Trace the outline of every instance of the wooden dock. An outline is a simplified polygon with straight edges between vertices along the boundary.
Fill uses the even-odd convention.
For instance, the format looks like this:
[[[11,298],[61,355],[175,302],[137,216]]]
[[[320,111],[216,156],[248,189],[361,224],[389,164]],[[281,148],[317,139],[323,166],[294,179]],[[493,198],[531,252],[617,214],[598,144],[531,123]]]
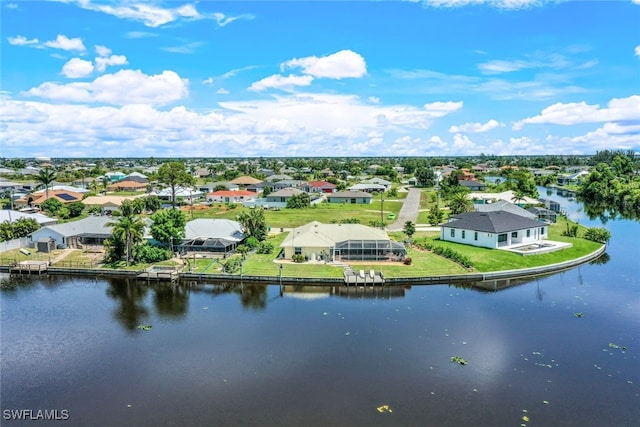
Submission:
[[[373,270],[367,270],[369,271],[362,270],[356,271],[347,266],[344,271],[344,281],[346,285],[364,286],[371,285],[371,286],[378,285],[384,285],[385,281],[384,276],[381,271],[376,272]]]
[[[11,266],[10,271],[11,274],[26,274],[31,275],[31,273],[41,275],[39,274],[47,273],[49,262],[47,261],[22,261]]]
[[[156,267],[148,269],[140,273],[135,277],[140,280],[151,281],[167,281],[174,282],[178,280],[180,276],[178,271],[174,267],[170,267],[162,269]]]

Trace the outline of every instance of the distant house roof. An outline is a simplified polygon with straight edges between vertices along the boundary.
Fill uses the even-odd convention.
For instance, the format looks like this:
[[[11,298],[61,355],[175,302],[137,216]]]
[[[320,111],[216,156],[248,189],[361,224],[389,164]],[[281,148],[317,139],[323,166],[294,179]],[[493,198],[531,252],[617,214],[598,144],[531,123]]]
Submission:
[[[536,215],[512,203],[502,200],[500,200],[493,203],[490,203],[474,205],[475,210],[479,212],[483,212],[504,211],[519,215],[526,218],[535,219]]]
[[[7,221],[12,223],[22,218],[31,219],[35,219],[38,224],[43,225],[47,225],[56,223],[58,219],[48,217],[48,216],[38,213],[27,213],[11,210],[0,210],[0,223]]]
[[[383,230],[359,224],[324,224],[314,221],[302,226],[293,229],[280,245],[280,247],[288,247],[292,246],[301,247],[333,247],[336,243],[350,240],[389,240],[387,233]]]
[[[265,181],[274,182],[280,181],[283,180],[289,180],[293,179],[290,175],[282,174],[274,174],[276,175],[271,175],[265,178]]]
[[[237,242],[241,241],[246,237],[243,231],[241,224],[235,221],[224,219],[206,219],[202,218],[187,222],[185,228],[185,239],[208,238],[222,238]]]
[[[243,185],[247,185],[261,183],[262,181],[258,179],[254,178],[250,176],[241,176],[229,181],[229,182],[233,184]]]
[[[520,216],[506,211],[495,211],[491,212],[473,212],[456,215],[454,220],[443,225],[443,227],[450,228],[471,230],[492,233],[502,233],[537,227],[544,225],[538,221]]]
[[[123,201],[128,200],[133,200],[142,196],[118,196],[109,195],[105,196],[90,196],[83,200],[83,204],[90,206],[104,206],[108,205],[117,206],[121,206]]]
[[[326,181],[309,181],[306,186],[317,188],[336,188],[336,185],[330,182]]]
[[[331,194],[326,197],[331,198],[373,198],[373,196],[369,193],[362,191],[339,191]]]
[[[53,185],[49,187],[49,192],[54,191],[60,191],[77,193],[84,194],[88,193],[91,191],[84,188],[73,186],[59,184],[57,185]],[[41,193],[46,192],[46,189],[41,189],[34,192],[35,193]]]
[[[147,183],[125,179],[112,184],[108,185],[108,190],[125,189],[146,189]]]
[[[518,202],[528,204],[536,204],[540,201],[526,196],[522,200],[518,199],[513,191],[510,190],[499,193],[487,193],[473,192],[468,194],[467,197],[472,200],[504,200],[509,202],[514,203]]]
[[[47,197],[47,192],[38,192],[26,195],[16,200],[15,203],[19,205],[24,205],[29,204],[29,199],[31,199],[31,205],[40,205],[49,198],[54,198],[65,204],[77,201],[81,201],[83,197],[83,194],[62,190],[49,190],[49,197]]]
[[[349,190],[355,191],[364,190],[374,190],[385,191],[386,187],[384,185],[371,183],[370,184],[364,183],[359,183],[350,187]]]
[[[289,187],[285,188],[269,194],[267,197],[290,197],[304,193],[303,192],[303,191],[297,188],[292,187]]]
[[[208,193],[207,196],[220,197],[255,197],[257,196],[255,192],[248,191],[244,190],[219,190],[217,191]]]
[[[462,186],[469,188],[479,188],[486,187],[486,184],[483,182],[475,180],[459,180],[458,183],[461,187]]]

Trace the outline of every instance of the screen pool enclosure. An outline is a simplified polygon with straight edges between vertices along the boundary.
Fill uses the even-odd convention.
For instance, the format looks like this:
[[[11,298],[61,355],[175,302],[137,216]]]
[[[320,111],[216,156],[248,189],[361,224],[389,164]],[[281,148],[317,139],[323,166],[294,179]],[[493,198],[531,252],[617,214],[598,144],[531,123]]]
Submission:
[[[403,244],[389,240],[349,240],[337,243],[333,250],[334,254],[334,259],[353,260],[402,260],[406,255],[406,250]]]

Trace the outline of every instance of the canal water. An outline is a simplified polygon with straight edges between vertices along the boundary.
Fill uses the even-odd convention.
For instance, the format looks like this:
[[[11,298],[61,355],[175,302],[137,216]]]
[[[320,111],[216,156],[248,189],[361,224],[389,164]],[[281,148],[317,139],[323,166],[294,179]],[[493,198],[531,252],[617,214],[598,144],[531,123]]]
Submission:
[[[90,426],[532,426],[636,426],[640,415],[640,269],[637,256],[640,222],[617,220],[606,223],[613,236],[604,259],[565,272],[530,280],[494,293],[461,286],[437,285],[355,292],[339,288],[298,288],[252,285],[145,285],[132,281],[57,277],[6,281],[0,294],[1,320],[0,333],[2,426],[33,424],[11,420],[11,410],[48,410],[69,411],[64,425]],[[466,360],[466,366],[452,361],[452,356]],[[579,206],[568,215],[580,215]]]

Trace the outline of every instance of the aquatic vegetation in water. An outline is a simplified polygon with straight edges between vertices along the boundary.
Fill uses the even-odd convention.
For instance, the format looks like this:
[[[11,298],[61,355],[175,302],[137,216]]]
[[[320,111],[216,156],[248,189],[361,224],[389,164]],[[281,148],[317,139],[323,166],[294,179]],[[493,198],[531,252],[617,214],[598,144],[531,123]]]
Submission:
[[[622,345],[618,345],[614,343],[609,343],[608,347],[612,349],[619,349],[623,351],[626,351],[627,349],[627,347]]]
[[[584,316],[585,315],[581,312],[576,312],[575,314],[574,312],[574,316],[580,318]]]
[[[383,405],[379,407],[377,407],[377,411],[380,413],[384,413],[386,412],[390,413],[393,412],[389,405]]]
[[[137,328],[141,330],[148,331],[152,329],[152,325],[139,325]]]
[[[455,362],[461,365],[467,365],[468,363],[468,361],[459,356],[455,356],[451,357],[451,362]]]

